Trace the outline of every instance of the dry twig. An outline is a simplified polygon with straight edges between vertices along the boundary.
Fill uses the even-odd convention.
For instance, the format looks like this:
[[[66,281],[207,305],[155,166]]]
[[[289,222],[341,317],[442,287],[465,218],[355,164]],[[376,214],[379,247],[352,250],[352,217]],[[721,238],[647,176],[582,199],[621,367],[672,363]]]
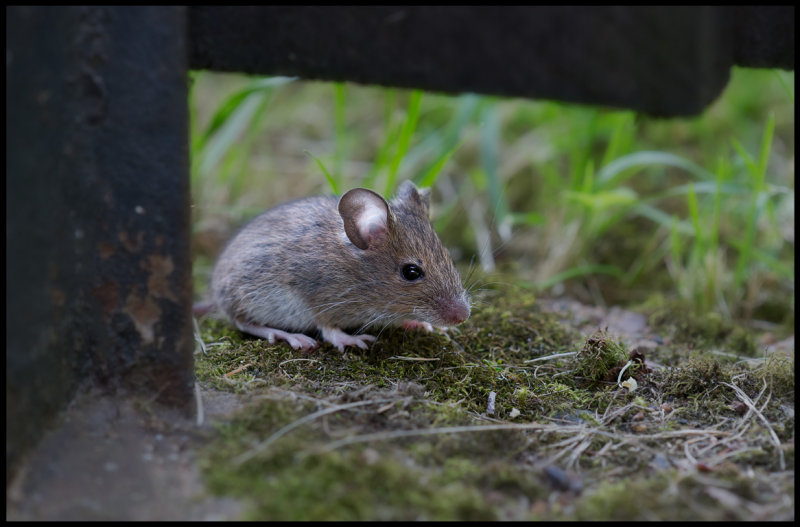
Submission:
[[[778,452],[779,456],[779,461],[781,470],[785,470],[786,466],[783,452],[780,441],[771,425],[760,410],[756,409],[755,404],[751,398],[740,388],[734,384],[726,383],[721,383],[724,385],[730,387],[741,401],[748,406],[750,410],[742,420],[746,420],[750,415],[750,411],[756,415],[762,422],[769,432],[770,437]],[[759,395],[764,392],[767,386],[766,380],[764,380],[764,386]]]

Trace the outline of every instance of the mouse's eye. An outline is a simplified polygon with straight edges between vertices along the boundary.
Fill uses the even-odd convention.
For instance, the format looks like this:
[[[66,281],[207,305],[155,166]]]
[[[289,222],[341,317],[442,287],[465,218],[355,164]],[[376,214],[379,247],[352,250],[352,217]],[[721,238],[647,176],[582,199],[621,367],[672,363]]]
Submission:
[[[420,267],[416,265],[412,264],[406,264],[402,269],[402,274],[403,278],[409,281],[414,281],[419,279],[423,277],[424,273]]]

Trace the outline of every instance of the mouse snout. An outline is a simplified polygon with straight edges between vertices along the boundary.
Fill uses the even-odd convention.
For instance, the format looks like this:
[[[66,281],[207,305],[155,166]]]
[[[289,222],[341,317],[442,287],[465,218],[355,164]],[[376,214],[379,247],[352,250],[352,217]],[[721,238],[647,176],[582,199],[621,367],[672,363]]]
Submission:
[[[458,324],[467,320],[470,314],[470,309],[466,299],[462,296],[441,299],[438,306],[439,313],[443,320],[448,324]]]

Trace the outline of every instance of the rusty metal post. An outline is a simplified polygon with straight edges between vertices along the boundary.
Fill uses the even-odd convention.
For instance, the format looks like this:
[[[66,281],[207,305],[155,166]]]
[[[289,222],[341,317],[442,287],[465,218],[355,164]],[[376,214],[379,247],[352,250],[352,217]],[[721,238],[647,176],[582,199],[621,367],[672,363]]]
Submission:
[[[68,401],[85,378],[113,390],[131,386],[157,400],[190,409],[192,401],[191,267],[189,249],[190,197],[189,193],[185,7],[7,7],[7,278],[6,392],[7,396],[7,464],[15,460]]]

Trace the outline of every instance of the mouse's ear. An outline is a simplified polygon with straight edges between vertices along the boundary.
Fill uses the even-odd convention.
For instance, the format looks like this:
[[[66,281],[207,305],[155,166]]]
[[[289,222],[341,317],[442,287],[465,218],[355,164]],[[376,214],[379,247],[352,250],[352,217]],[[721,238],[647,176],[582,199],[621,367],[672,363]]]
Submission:
[[[363,250],[374,247],[380,244],[386,239],[389,227],[389,207],[386,201],[378,194],[365,188],[355,188],[344,194],[339,200],[338,209],[344,223],[345,232],[350,241],[357,247]]]
[[[414,183],[410,180],[405,180],[400,186],[397,191],[396,200],[409,206],[420,210],[425,217],[429,217],[430,201],[430,188],[418,189]]]

